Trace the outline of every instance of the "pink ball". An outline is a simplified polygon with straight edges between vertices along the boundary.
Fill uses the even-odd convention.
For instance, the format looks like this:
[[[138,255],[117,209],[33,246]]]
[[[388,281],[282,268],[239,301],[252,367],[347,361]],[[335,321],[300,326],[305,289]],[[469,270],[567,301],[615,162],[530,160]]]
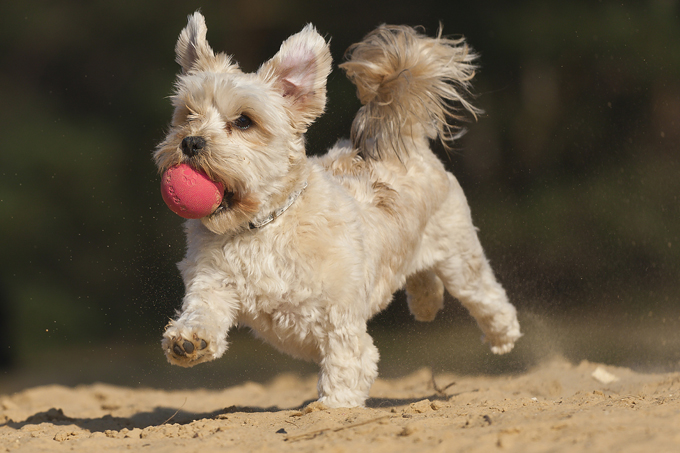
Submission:
[[[186,164],[180,164],[170,168],[163,174],[161,184],[161,192],[164,201],[173,212],[186,219],[198,219],[213,213],[222,202],[224,189],[223,184],[210,180],[203,171],[197,170]]]

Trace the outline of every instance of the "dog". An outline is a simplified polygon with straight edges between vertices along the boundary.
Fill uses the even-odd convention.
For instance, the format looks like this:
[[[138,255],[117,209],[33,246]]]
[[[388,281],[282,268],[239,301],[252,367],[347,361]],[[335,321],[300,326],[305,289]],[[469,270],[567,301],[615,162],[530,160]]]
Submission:
[[[176,58],[181,67],[172,99],[174,112],[167,136],[153,153],[159,172],[184,162],[225,187],[223,201],[209,216],[186,221],[187,253],[178,265],[186,288],[180,313],[167,325],[161,344],[170,363],[185,367],[220,358],[227,351],[227,331],[238,325],[250,327],[256,335],[286,354],[319,363],[318,401],[327,408],[363,406],[378,372],[379,353],[367,331],[367,320],[388,306],[397,290],[405,287],[410,311],[418,321],[432,321],[442,307],[445,289],[462,303],[475,318],[494,354],[508,353],[521,335],[516,311],[492,271],[478,239],[462,188],[431,150],[430,140],[438,139],[446,144],[460,137],[462,117],[481,113],[468,101],[476,56],[463,40],[427,36],[407,26],[381,26],[348,49],[342,68],[356,87],[362,105],[353,122],[349,140],[340,141],[322,157],[306,156],[304,133],[326,109],[326,82],[332,62],[328,44],[311,24],[283,42],[277,54],[253,73],[243,73],[229,55],[214,52],[206,40],[205,18],[198,12],[191,15],[176,44]]]

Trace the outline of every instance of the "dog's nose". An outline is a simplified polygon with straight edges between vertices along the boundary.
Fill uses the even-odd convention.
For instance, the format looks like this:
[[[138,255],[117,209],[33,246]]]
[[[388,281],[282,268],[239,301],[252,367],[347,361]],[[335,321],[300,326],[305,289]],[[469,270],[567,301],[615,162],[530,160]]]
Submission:
[[[199,153],[205,148],[206,142],[204,138],[197,136],[188,136],[183,139],[181,145],[182,150],[185,155],[192,157]]]

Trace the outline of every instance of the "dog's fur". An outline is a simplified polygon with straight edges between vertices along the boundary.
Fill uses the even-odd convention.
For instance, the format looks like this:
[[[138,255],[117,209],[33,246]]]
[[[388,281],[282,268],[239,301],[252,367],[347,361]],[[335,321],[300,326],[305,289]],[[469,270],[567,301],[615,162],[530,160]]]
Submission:
[[[304,132],[325,109],[327,77],[332,69],[329,46],[310,24],[284,42],[279,52],[255,73],[243,73],[228,55],[214,53],[207,42],[204,16],[194,13],[176,45],[177,61],[182,67],[172,99],[175,110],[168,136],[158,147],[154,156],[160,172],[184,161],[225,185],[225,201],[212,215],[185,223],[188,246],[185,258],[179,264],[186,291],[180,315],[167,326],[162,344],[169,362],[186,367],[221,357],[226,350],[228,329],[243,324],[283,352],[320,364],[319,401],[329,407],[362,406],[377,375],[378,352],[367,332],[367,321],[389,304],[395,291],[406,286],[409,308],[417,320],[430,321],[443,306],[444,287],[467,307],[496,354],[507,353],[521,335],[515,309],[494,276],[479,242],[462,189],[429,148],[429,140],[439,138],[445,142],[456,138],[460,130],[451,123],[464,111],[479,112],[464,98],[475,70],[474,55],[462,40],[426,37],[409,27],[381,26],[348,50],[348,61],[341,66],[356,85],[362,106],[353,123],[350,141],[341,142],[320,159],[305,155]],[[187,154],[184,137],[202,137],[202,145]],[[275,219],[265,226],[257,226],[273,212]]]

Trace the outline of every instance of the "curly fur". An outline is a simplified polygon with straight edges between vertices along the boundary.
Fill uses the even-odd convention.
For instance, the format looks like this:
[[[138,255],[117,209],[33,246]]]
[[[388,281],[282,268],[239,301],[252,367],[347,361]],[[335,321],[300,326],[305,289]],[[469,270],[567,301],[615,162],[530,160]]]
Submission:
[[[363,405],[377,373],[378,353],[367,331],[366,321],[389,304],[395,291],[406,286],[410,309],[418,320],[431,320],[442,307],[444,287],[474,316],[494,353],[507,353],[521,335],[515,309],[493,274],[479,242],[462,189],[429,148],[429,139],[453,140],[460,132],[454,122],[462,111],[478,112],[463,96],[474,73],[473,55],[461,40],[428,38],[407,27],[383,26],[349,49],[349,59],[342,67],[356,84],[363,106],[354,123],[351,142],[341,141],[323,157],[307,158],[304,147],[304,132],[325,109],[327,77],[332,67],[328,45],[310,24],[284,42],[279,52],[255,73],[243,73],[228,56],[214,53],[207,43],[205,20],[196,12],[177,42],[177,60],[182,67],[172,99],[175,110],[168,135],[153,154],[160,172],[180,162],[189,163],[225,186],[225,201],[211,216],[186,222],[187,252],[179,266],[186,289],[181,311],[165,330],[162,346],[170,363],[187,367],[222,356],[227,349],[227,333],[235,325],[244,325],[283,352],[319,363],[319,401],[330,407]],[[183,155],[181,140],[190,136],[203,138],[206,145],[197,155]],[[290,207],[275,220],[260,229],[251,226],[284,206]]]

